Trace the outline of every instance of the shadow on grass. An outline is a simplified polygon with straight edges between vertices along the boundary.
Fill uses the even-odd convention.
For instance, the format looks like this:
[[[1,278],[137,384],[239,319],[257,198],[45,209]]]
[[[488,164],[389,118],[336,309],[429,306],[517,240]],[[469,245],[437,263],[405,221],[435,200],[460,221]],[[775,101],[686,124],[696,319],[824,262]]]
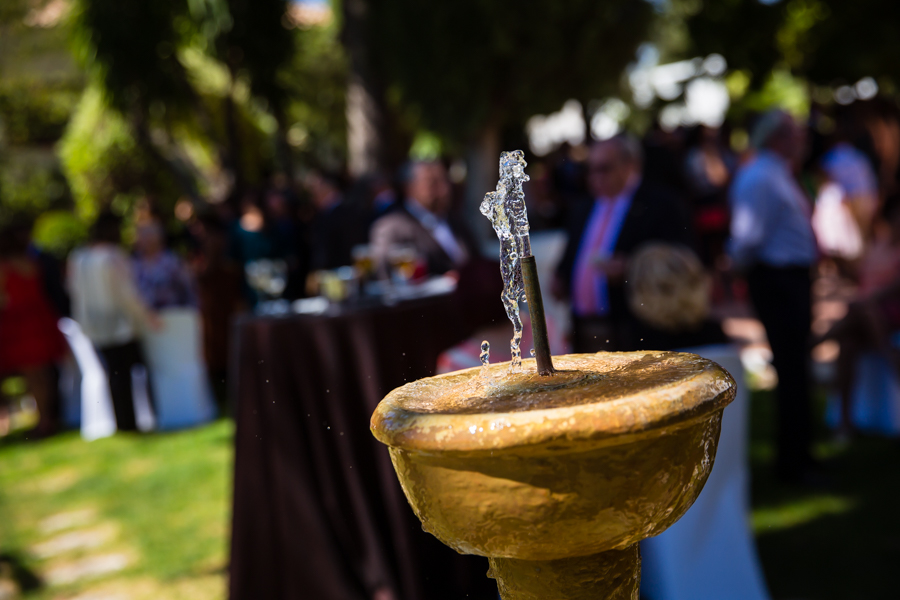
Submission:
[[[14,581],[22,592],[29,592],[42,588],[42,582],[38,576],[26,566],[24,562],[17,553],[0,553],[0,577],[9,577]]]
[[[774,397],[768,393],[754,394],[751,433],[751,452],[753,472],[753,507],[759,553],[773,599],[843,600],[851,598],[885,599],[898,597],[894,573],[900,561],[900,513],[897,499],[900,495],[900,442],[891,439],[863,437],[844,447],[830,442],[826,431],[819,430],[815,451],[830,482],[826,488],[815,490],[780,485],[772,476],[774,417]],[[817,404],[821,412],[825,401],[820,398]]]

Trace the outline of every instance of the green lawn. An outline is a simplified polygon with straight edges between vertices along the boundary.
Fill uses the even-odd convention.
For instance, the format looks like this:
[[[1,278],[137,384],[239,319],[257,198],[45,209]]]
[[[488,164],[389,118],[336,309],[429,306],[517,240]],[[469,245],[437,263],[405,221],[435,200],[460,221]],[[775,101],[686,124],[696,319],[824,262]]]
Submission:
[[[161,435],[123,435],[86,444],[73,432],[40,442],[0,438],[0,583],[16,578],[27,587],[39,578],[46,582],[23,595],[29,600],[66,600],[73,598],[115,600],[172,599],[207,600],[225,598],[232,446],[232,425],[225,420],[197,430]],[[829,491],[796,490],[777,485],[770,476],[772,394],[754,394],[751,453],[754,475],[753,524],[758,534],[758,547],[774,599],[835,600],[897,598],[893,569],[900,563],[900,443],[866,437],[845,448],[824,442],[816,448],[834,482]],[[128,564],[121,570],[69,583],[46,583],[64,581],[74,565],[96,565],[98,559]],[[75,538],[82,547],[59,550]]]
[[[896,581],[895,570],[900,562],[900,441],[874,437],[863,437],[848,445],[833,444],[825,431],[820,431],[816,452],[830,483],[825,491],[811,491],[778,485],[771,476],[774,400],[772,393],[754,393],[751,426],[751,460],[753,471],[753,525],[757,534],[758,548],[772,595],[776,599],[839,600],[875,600],[900,598],[900,585]]]
[[[224,598],[232,455],[232,423],[222,420],[201,429],[177,433],[150,435],[126,434],[85,444],[74,432],[40,442],[0,440],[0,553],[6,555],[6,572],[17,571],[26,588],[31,575],[63,583],[38,587],[24,596],[38,600],[76,597],[88,589],[104,598],[201,600]],[[126,563],[123,569],[65,584],[80,569],[97,569]]]

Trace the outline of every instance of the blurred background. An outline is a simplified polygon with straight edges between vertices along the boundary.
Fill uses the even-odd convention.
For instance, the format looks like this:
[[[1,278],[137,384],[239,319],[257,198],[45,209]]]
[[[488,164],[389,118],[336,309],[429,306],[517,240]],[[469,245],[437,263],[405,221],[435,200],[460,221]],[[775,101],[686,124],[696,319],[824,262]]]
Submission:
[[[361,0],[1,0],[0,5],[0,599],[496,598],[484,559],[459,560],[421,531],[393,478],[386,452],[368,433],[368,417],[383,394],[411,379],[478,365],[483,341],[490,341],[491,361],[509,360],[510,325],[499,302],[498,242],[477,207],[496,182],[499,152],[521,148],[529,164],[525,192],[554,351],[710,349],[736,375],[744,400],[730,412],[736,447],[713,473],[734,476],[734,495],[708,499],[692,524],[696,545],[646,547],[644,598],[897,598],[892,568],[900,559],[900,444],[900,46],[900,5],[883,0],[560,0],[556,2]],[[709,576],[675,561],[678,556],[717,557],[722,582],[704,591],[680,586]]]

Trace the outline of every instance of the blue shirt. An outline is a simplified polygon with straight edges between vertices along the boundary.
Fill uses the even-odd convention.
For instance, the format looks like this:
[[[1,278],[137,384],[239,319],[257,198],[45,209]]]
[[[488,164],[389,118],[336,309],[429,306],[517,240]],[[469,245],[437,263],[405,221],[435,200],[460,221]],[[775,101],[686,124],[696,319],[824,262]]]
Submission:
[[[817,259],[817,247],[810,219],[810,205],[792,174],[787,161],[771,151],[763,150],[748,164],[738,171],[730,192],[730,203],[732,212],[731,233],[728,248],[735,265],[741,269],[758,264],[777,267],[811,266]]]

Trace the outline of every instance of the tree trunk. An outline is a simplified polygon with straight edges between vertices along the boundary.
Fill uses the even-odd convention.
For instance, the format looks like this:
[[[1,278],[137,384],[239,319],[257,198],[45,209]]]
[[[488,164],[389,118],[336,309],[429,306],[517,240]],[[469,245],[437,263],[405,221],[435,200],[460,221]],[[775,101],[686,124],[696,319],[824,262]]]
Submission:
[[[233,96],[233,89],[234,75],[232,75],[232,84],[224,99],[224,113],[226,140],[225,150],[222,161],[224,169],[232,175],[232,190],[230,195],[233,201],[239,202],[244,192],[246,184],[241,163],[240,140],[240,134],[238,129],[237,112]]]
[[[195,181],[187,169],[183,168],[177,161],[169,158],[157,145],[152,139],[144,110],[132,110],[130,121],[132,130],[134,134],[136,143],[162,168],[170,173],[183,194],[188,197],[196,204],[201,199]]]
[[[367,0],[345,0],[343,4],[344,26],[342,37],[350,59],[346,104],[348,135],[348,164],[350,176],[357,177],[387,169],[386,124],[383,88],[372,67],[368,41],[367,15],[369,8]]]
[[[293,156],[290,145],[287,140],[287,119],[283,107],[279,106],[273,106],[273,114],[277,123],[277,128],[275,134],[275,144],[276,158],[278,166],[288,179],[293,187],[294,181],[294,171]]]
[[[485,125],[469,145],[467,151],[467,173],[464,211],[466,218],[473,233],[480,243],[492,239],[493,233],[489,221],[480,214],[479,207],[486,193],[495,190],[499,175],[500,131],[499,124],[494,120]]]

